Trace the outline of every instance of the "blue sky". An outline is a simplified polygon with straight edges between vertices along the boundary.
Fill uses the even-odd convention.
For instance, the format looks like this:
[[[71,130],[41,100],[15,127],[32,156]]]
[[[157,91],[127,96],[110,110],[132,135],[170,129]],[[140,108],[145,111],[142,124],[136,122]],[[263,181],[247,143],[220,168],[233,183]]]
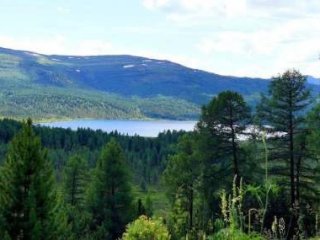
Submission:
[[[268,77],[273,76],[290,68],[298,68],[302,73],[320,77],[320,0],[314,0],[132,0],[0,0],[1,11],[0,18],[0,46],[33,51],[50,54],[96,55],[111,54],[128,54],[170,60],[195,68],[226,75]]]

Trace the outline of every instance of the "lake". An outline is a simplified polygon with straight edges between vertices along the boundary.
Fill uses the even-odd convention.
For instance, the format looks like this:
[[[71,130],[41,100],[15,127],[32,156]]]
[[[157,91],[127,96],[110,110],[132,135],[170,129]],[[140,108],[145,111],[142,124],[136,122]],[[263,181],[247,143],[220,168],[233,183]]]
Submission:
[[[127,134],[131,136],[136,135],[147,137],[155,137],[161,132],[168,130],[178,130],[191,131],[195,128],[196,121],[185,121],[163,120],[71,120],[69,121],[60,121],[45,123],[40,123],[40,125],[44,126],[65,128],[69,128],[75,130],[78,128],[89,128],[93,130],[101,130],[106,132],[117,131],[122,134]]]

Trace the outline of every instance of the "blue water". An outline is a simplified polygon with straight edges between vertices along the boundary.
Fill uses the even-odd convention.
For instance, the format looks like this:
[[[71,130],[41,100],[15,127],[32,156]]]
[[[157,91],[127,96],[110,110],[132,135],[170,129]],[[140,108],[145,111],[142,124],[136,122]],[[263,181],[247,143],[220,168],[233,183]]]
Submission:
[[[106,132],[117,131],[122,134],[127,134],[131,136],[136,135],[147,137],[155,137],[161,132],[168,130],[179,130],[192,131],[197,121],[184,121],[162,120],[72,120],[70,121],[61,121],[46,123],[42,123],[39,125],[54,127],[69,128],[75,130],[78,128],[89,128],[93,130],[97,130],[99,129]]]

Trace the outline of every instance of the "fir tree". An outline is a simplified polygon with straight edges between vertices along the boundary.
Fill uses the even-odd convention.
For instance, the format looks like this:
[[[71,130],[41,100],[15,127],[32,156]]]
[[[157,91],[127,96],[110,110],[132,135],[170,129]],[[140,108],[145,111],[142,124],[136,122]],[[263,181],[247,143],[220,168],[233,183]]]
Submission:
[[[178,153],[174,155],[170,158],[166,169],[164,172],[164,179],[170,196],[174,207],[177,201],[183,202],[180,211],[185,212],[186,218],[184,221],[187,222],[187,226],[188,226],[185,230],[191,231],[194,226],[194,209],[197,186],[200,174],[200,163],[199,159],[195,156],[194,151],[193,141],[191,136],[185,135],[181,137],[178,146]]]
[[[64,171],[64,188],[66,200],[66,203],[74,207],[79,208],[83,208],[85,203],[85,195],[86,185],[88,178],[88,168],[86,163],[84,159],[78,155],[71,157],[68,161]]]
[[[87,227],[89,219],[85,206],[85,196],[88,178],[88,168],[86,163],[84,159],[78,155],[70,157],[65,168],[64,173],[64,192],[67,216],[68,216],[68,222],[71,226],[71,230],[75,237],[75,239],[80,239],[87,231]]]
[[[126,225],[131,219],[131,215],[134,214],[134,207],[132,207],[132,200],[127,168],[126,168],[124,156],[120,146],[113,138],[103,149],[99,160],[98,160],[93,179],[89,192],[89,211],[92,216],[91,230],[93,235],[94,236],[100,239],[109,239],[111,240],[119,238],[124,230]]]
[[[32,129],[32,123],[30,119],[23,125],[22,130],[15,136],[10,145],[4,165],[1,170],[0,189],[0,209],[1,221],[0,226],[1,236],[6,236],[10,239],[59,239],[57,234],[59,234],[56,219],[55,212],[57,204],[53,173],[52,168],[47,157],[47,151],[42,148],[40,140],[35,134]]]

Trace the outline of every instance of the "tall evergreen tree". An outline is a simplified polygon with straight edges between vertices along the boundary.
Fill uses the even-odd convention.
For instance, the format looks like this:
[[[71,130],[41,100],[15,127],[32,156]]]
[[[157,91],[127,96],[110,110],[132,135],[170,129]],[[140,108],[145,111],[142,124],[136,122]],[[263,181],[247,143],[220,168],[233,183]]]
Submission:
[[[176,205],[176,201],[183,202],[180,211],[187,213],[187,218],[183,221],[187,223],[188,228],[184,230],[192,231],[194,224],[194,209],[197,187],[197,183],[199,179],[200,175],[200,162],[194,152],[194,145],[192,137],[188,135],[183,135],[179,141],[178,146],[178,153],[174,155],[170,158],[166,169],[163,174],[164,174],[164,179],[169,193],[172,200],[173,205]],[[184,232],[185,237],[186,232]]]
[[[67,214],[69,223],[73,234],[75,239],[80,239],[87,231],[88,220],[89,221],[85,206],[86,202],[85,201],[87,183],[89,179],[88,176],[88,169],[86,161],[81,157],[78,154],[69,158],[64,170],[64,194]]]
[[[299,71],[294,70],[290,70],[277,77],[274,77],[269,87],[269,97],[263,96],[260,104],[258,107],[258,114],[265,124],[270,124],[273,128],[271,129],[275,135],[274,136],[271,154],[271,158],[277,161],[272,173],[278,173],[288,179],[290,196],[290,208],[294,210],[291,215],[290,233],[289,237],[293,237],[294,229],[298,228],[299,208],[301,180],[301,173],[305,152],[304,141],[301,137],[305,132],[305,125],[303,115],[310,101],[310,92],[306,87],[306,77],[302,75]]]
[[[86,184],[88,180],[88,168],[86,162],[83,158],[78,155],[70,157],[68,161],[64,170],[64,190],[66,199],[66,203],[74,207],[79,208],[84,208],[85,200],[85,196]]]
[[[89,197],[88,201],[89,207],[89,211],[92,216],[92,222],[91,227],[92,235],[100,239],[109,239],[111,240],[119,238],[124,230],[126,225],[131,219],[133,207],[132,206],[132,199],[129,181],[128,172],[125,163],[124,155],[120,146],[113,138],[103,149],[95,170],[92,183],[89,192]]]
[[[0,213],[1,217],[0,230],[0,235],[12,240],[19,239],[58,239],[58,229],[56,223],[55,208],[57,204],[54,181],[53,172],[47,157],[47,152],[42,147],[39,139],[32,130],[32,123],[30,119],[23,125],[22,130],[15,136],[10,145],[9,150],[3,168],[1,169],[0,188]]]
[[[240,167],[241,151],[237,137],[244,135],[246,126],[250,121],[250,110],[242,96],[236,92],[226,91],[221,93],[216,97],[214,97],[210,103],[202,108],[202,113],[201,118],[197,126],[201,135],[211,138],[216,139],[215,145],[216,145],[214,154],[216,159],[223,159],[228,163],[223,163],[227,168],[231,167],[233,174],[236,178],[236,184],[239,186],[241,176]]]

